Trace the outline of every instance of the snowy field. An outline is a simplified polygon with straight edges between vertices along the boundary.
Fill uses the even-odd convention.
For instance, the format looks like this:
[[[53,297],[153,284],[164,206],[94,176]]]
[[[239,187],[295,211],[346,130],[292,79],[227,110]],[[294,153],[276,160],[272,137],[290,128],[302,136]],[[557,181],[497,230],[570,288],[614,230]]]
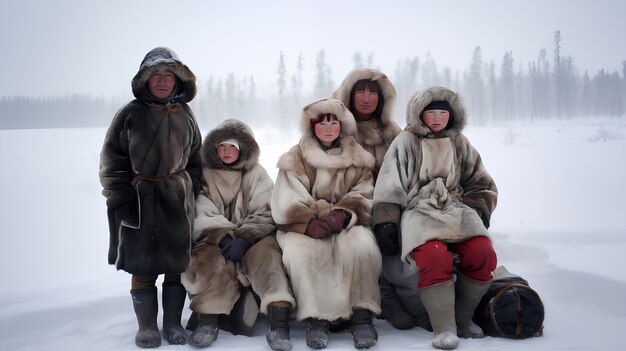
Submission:
[[[462,340],[458,350],[624,350],[622,334],[626,328],[626,275],[623,258],[626,251],[626,119],[588,119],[515,124],[510,126],[466,129],[466,134],[482,155],[485,165],[499,187],[499,201],[491,226],[500,263],[528,280],[543,298],[546,310],[545,335],[541,338],[514,340],[488,337],[480,340]],[[0,130],[1,197],[0,294],[0,350],[22,351],[33,350],[135,350],[134,339],[136,324],[129,293],[130,275],[116,270],[106,262],[108,239],[105,204],[98,178],[98,160],[105,129],[51,129],[47,130]],[[386,321],[376,320],[380,338],[375,350],[430,350],[431,333],[417,328],[406,331],[395,330]],[[286,136],[285,131],[255,130],[261,149],[261,162],[275,178],[277,157],[297,141],[297,135]],[[260,318],[253,337],[234,336],[222,331],[210,350],[270,350],[265,341],[266,321]],[[328,350],[354,350],[349,333],[331,334]],[[308,350],[304,342],[305,326],[294,322],[291,327],[294,350]],[[192,350],[190,346],[169,346],[165,341],[159,350]],[[182,318],[185,322],[190,312],[187,308]]]

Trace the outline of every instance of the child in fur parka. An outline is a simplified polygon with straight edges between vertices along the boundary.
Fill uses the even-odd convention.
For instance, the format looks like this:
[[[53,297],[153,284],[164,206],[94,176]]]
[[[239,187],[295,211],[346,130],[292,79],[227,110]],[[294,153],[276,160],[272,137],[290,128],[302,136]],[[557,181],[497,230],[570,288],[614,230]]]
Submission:
[[[286,302],[289,307],[294,301],[278,259],[273,267],[267,261],[271,244],[256,244],[266,238],[274,239],[275,225],[271,216],[270,201],[273,183],[267,172],[258,162],[260,150],[251,130],[246,124],[237,120],[229,119],[216,126],[206,137],[202,147],[202,170],[205,181],[196,202],[196,217],[194,222],[192,256],[189,268],[182,274],[181,279],[191,296],[190,307],[197,317],[197,323],[190,323],[189,328],[193,330],[188,343],[194,346],[207,348],[218,336],[218,326],[225,326],[234,334],[249,334],[252,330],[259,311],[250,289],[250,285],[261,284],[273,287],[273,295],[268,298]],[[233,309],[240,298],[244,299],[241,311]],[[261,291],[262,303],[269,303],[267,295]],[[249,268],[245,271],[241,264],[247,260]],[[277,244],[274,256],[281,257]],[[259,251],[255,247],[269,249]]]
[[[483,338],[483,332],[472,320],[475,307],[489,287],[497,261],[487,229],[497,201],[497,191],[495,183],[484,167],[480,155],[461,132],[466,122],[466,113],[460,98],[454,92],[442,87],[433,87],[416,93],[410,98],[407,110],[407,127],[392,143],[381,168],[374,192],[374,223],[393,223],[399,230],[385,238],[390,246],[400,241],[401,258],[416,267],[419,273],[418,290],[431,322],[434,333],[432,344],[435,348],[452,349],[458,346],[459,338]],[[456,260],[456,281],[452,273]]]
[[[298,144],[280,157],[278,163],[279,170],[272,197],[272,214],[278,227],[277,240],[283,251],[283,258],[298,306],[296,318],[309,324],[306,334],[307,346],[316,349],[326,348],[328,342],[330,321],[348,319],[356,348],[368,348],[376,344],[378,336],[372,322],[373,314],[380,314],[378,280],[381,264],[381,256],[371,229],[371,199],[373,191],[373,177],[374,157],[356,142],[354,137],[356,130],[354,118],[341,102],[333,99],[324,99],[304,107],[300,122],[300,127],[303,135]]]

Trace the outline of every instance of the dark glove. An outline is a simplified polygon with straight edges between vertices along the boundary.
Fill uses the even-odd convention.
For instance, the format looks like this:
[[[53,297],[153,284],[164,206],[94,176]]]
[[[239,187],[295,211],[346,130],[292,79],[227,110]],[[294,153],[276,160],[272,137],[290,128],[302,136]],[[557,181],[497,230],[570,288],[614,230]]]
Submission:
[[[241,260],[251,245],[249,241],[243,238],[239,237],[232,238],[231,236],[226,236],[220,241],[219,245],[225,258],[229,260],[237,262]]]
[[[335,209],[321,216],[320,219],[323,222],[327,224],[331,232],[339,233],[341,230],[345,228],[345,223],[347,218],[346,211],[341,209]]]
[[[318,239],[326,237],[331,231],[330,227],[324,222],[317,218],[310,219],[310,221],[306,229],[305,234],[311,238]]]
[[[375,234],[381,253],[385,255],[396,255],[400,252],[400,248],[398,240],[398,232],[396,224],[390,222],[388,223],[381,223],[374,226],[374,230]]]

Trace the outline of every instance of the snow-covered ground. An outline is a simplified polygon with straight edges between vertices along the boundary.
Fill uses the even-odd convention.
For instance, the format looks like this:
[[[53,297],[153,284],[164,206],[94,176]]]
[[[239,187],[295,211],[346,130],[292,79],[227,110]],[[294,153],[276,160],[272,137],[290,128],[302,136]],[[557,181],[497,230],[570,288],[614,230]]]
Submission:
[[[623,350],[622,336],[626,326],[626,273],[622,256],[626,249],[626,119],[599,119],[547,121],[496,127],[468,128],[466,134],[481,153],[485,164],[499,187],[499,201],[491,226],[500,263],[528,280],[543,298],[546,310],[545,335],[541,338],[514,340],[488,337],[480,340],[461,340],[459,350]],[[131,275],[117,271],[106,263],[108,239],[105,204],[98,178],[98,160],[105,129],[0,130],[1,197],[0,202],[0,278],[0,350],[133,350],[136,324],[129,293]],[[431,333],[417,328],[406,331],[395,330],[386,321],[376,320],[380,338],[375,350],[430,350]],[[275,130],[255,130],[262,151],[261,162],[272,176],[276,175],[275,164],[279,155],[297,141],[297,135]],[[266,321],[260,319],[253,337],[234,336],[222,331],[210,349],[229,350],[270,350],[265,341]],[[348,333],[331,334],[328,350],[353,350],[352,339]],[[291,327],[294,350],[307,350],[304,340],[305,326],[294,322]],[[170,346],[165,341],[160,350],[190,350],[191,346]],[[186,308],[183,319],[190,315]]]

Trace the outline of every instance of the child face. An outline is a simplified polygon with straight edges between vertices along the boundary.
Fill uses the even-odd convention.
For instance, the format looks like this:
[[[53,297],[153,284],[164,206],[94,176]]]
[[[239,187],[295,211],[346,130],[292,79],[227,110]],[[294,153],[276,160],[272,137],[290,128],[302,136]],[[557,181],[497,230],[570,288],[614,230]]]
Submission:
[[[228,165],[233,163],[237,161],[239,157],[240,153],[239,149],[233,145],[226,143],[220,144],[217,148],[217,153],[219,158],[223,163]]]
[[[151,94],[155,97],[159,99],[165,99],[171,95],[176,83],[176,76],[172,72],[161,70],[151,75],[148,81],[148,86]]]
[[[427,110],[422,113],[422,120],[426,126],[430,128],[434,133],[436,133],[444,129],[448,124],[450,117],[450,113],[446,110]]]
[[[314,126],[314,130],[316,137],[320,140],[321,144],[327,147],[331,146],[334,140],[336,140],[340,134],[341,128],[340,122],[335,119],[325,119]]]

